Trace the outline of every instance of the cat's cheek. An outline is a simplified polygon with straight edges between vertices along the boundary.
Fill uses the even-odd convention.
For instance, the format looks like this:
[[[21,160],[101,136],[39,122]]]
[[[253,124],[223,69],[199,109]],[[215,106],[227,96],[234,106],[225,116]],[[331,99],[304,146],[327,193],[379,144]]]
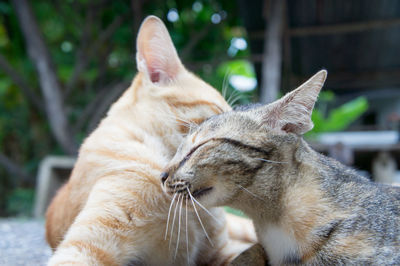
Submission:
[[[202,203],[207,206],[210,207],[214,207],[226,205],[227,200],[228,200],[230,195],[230,191],[224,186],[218,183],[213,186],[213,188],[212,192],[202,199]]]

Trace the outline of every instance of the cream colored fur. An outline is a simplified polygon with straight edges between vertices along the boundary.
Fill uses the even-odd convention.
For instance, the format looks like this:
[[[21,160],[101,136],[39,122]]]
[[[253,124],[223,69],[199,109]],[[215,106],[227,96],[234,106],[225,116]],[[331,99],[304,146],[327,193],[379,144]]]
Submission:
[[[148,17],[142,24],[138,38],[138,47],[137,61],[139,72],[132,84],[113,106],[97,128],[82,144],[77,162],[69,181],[58,193],[47,211],[46,230],[47,240],[55,251],[48,265],[153,265],[195,265],[199,264],[220,265],[230,261],[251,244],[229,239],[223,209],[214,208],[209,210],[218,220],[214,220],[205,212],[199,210],[199,215],[213,245],[208,242],[198,218],[192,210],[182,213],[180,205],[173,205],[180,213],[173,227],[174,232],[165,235],[168,214],[172,199],[163,193],[159,181],[161,172],[178,147],[187,131],[190,123],[198,123],[215,114],[230,110],[229,106],[217,91],[185,69],[180,61],[167,31],[162,22],[156,17]]]

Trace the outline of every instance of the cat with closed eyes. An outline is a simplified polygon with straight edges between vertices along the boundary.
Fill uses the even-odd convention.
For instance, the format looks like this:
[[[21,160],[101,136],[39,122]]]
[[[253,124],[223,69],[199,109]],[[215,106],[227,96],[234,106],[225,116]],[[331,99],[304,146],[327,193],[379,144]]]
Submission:
[[[258,238],[268,257],[269,263],[275,265],[400,265],[400,188],[375,183],[336,161],[313,151],[301,136],[312,128],[311,112],[328,73],[324,70],[319,72],[297,89],[271,104],[249,106],[215,116],[207,120],[189,134],[166,169],[161,181],[165,192],[170,195],[180,195],[187,198],[194,198],[207,208],[218,206],[227,205],[241,210],[253,220]]]
[[[223,265],[230,263],[233,259],[250,245],[254,239],[251,228],[244,223],[236,230],[231,230],[222,208],[212,208],[206,211],[196,203],[197,210],[188,210],[182,197],[177,197],[173,200],[164,194],[159,184],[159,177],[164,167],[171,158],[188,130],[188,124],[196,124],[211,116],[231,109],[221,95],[212,87],[185,69],[179,58],[165,25],[158,17],[150,16],[142,23],[137,40],[137,60],[138,72],[131,85],[120,98],[112,106],[107,115],[81,146],[78,158],[69,180],[58,192],[48,209],[46,217],[46,239],[55,252],[47,265],[92,265],[97,266],[130,265]]]

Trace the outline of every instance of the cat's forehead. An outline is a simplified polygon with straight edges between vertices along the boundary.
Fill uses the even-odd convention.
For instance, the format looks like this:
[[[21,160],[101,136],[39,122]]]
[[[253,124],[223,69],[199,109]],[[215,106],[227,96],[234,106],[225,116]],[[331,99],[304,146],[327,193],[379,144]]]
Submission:
[[[213,116],[208,119],[201,124],[196,133],[205,137],[219,137],[221,134],[225,137],[232,137],[246,133],[250,130],[255,130],[259,128],[259,124],[254,120],[250,114],[246,112],[236,111],[231,111],[219,115]]]

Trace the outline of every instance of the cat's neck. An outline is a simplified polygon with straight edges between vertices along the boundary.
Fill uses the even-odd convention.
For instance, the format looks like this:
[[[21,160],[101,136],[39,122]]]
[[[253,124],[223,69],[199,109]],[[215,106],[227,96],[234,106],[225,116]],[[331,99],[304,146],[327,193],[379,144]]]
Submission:
[[[308,146],[303,140],[294,152],[297,162],[293,162],[277,171],[275,179],[268,178],[268,180],[262,176],[257,176],[252,186],[247,188],[248,192],[241,192],[237,203],[234,207],[239,208],[253,220],[257,233],[259,239],[271,260],[273,265],[296,263],[305,259],[313,254],[315,246],[319,240],[313,236],[314,229],[324,225],[340,214],[330,213],[332,209],[329,202],[324,197],[320,182],[321,176],[319,175],[321,166],[316,158],[317,154],[312,150]],[[263,182],[277,182],[271,191],[263,191]],[[260,175],[265,174],[261,172]]]

